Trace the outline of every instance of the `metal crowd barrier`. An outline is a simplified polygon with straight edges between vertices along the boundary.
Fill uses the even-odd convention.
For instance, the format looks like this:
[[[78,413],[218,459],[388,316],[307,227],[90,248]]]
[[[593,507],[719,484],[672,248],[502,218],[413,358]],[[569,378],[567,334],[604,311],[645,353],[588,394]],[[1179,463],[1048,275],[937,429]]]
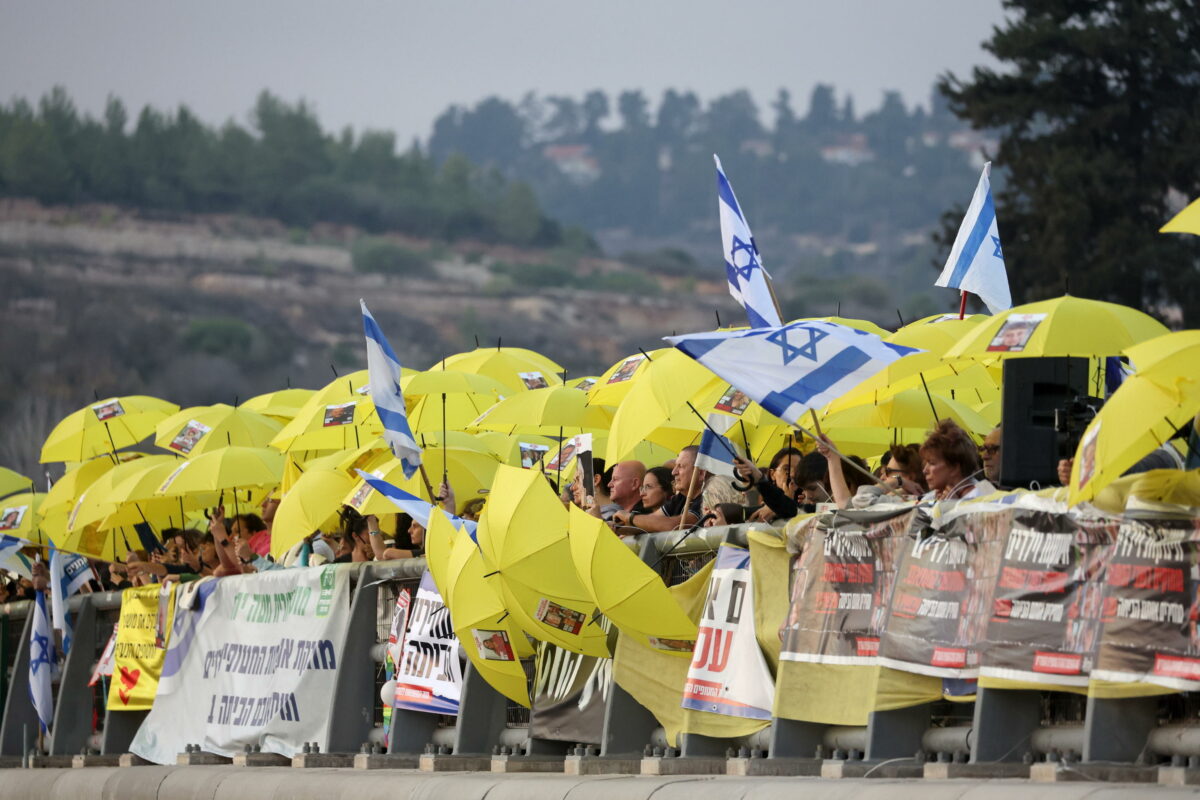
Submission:
[[[330,708],[329,753],[392,756],[391,766],[414,766],[432,756],[447,756],[475,766],[504,748],[509,769],[520,769],[521,757],[542,762],[591,761],[595,771],[629,771],[631,762],[659,761],[655,774],[671,765],[676,773],[727,771],[731,774],[802,774],[955,777],[998,777],[1027,774],[1034,768],[1060,769],[1068,765],[1075,776],[1142,780],[1161,764],[1184,772],[1200,783],[1200,703],[1190,694],[1106,700],[1053,691],[978,689],[974,704],[929,703],[897,710],[872,712],[866,726],[834,726],[777,718],[761,733],[734,740],[682,733],[678,748],[666,748],[663,732],[652,714],[614,683],[609,691],[600,741],[575,743],[529,738],[527,720],[513,714],[512,706],[467,664],[458,718],[394,709],[385,735],[380,691],[391,610],[398,590],[408,588],[414,596],[426,562],[422,559],[355,565],[350,621]],[[68,605],[74,624],[74,644],[55,683],[55,717],[48,755],[124,754],[146,713],[106,709],[106,684],[88,687],[89,678],[119,614],[120,592],[73,596]],[[29,752],[39,725],[28,693],[30,602],[0,604],[0,702],[0,757],[6,765]],[[700,529],[681,542],[677,531],[641,536],[638,544],[641,560],[656,567],[668,583],[677,583],[712,558],[722,541],[745,546],[749,525]]]

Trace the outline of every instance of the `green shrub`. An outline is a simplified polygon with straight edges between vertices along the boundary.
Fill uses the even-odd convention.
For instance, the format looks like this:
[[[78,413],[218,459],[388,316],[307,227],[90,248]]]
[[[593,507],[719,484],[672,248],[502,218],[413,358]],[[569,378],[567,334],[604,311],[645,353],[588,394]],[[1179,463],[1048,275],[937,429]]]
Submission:
[[[359,272],[395,275],[418,275],[427,271],[430,263],[425,255],[415,252],[382,238],[364,236],[357,239],[352,248],[352,261],[354,269]]]
[[[192,321],[185,330],[182,337],[182,343],[187,350],[214,356],[227,357],[235,361],[242,361],[254,345],[255,335],[254,328],[240,320],[231,318],[200,318]]]

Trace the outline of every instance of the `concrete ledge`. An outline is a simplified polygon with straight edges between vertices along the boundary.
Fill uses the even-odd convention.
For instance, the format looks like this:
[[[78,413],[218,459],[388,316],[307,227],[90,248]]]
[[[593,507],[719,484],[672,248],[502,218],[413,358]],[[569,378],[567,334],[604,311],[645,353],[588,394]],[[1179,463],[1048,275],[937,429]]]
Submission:
[[[79,754],[72,757],[71,762],[71,768],[105,767],[119,767],[120,755],[116,754]]]
[[[232,759],[232,765],[238,767],[271,767],[292,766],[292,759],[279,754],[262,752],[236,753]]]
[[[415,769],[419,767],[420,759],[419,755],[405,754],[382,754],[361,753],[354,755],[352,767],[356,770],[401,769]]]
[[[728,758],[725,773],[731,776],[820,776],[823,760],[814,758]]]
[[[1186,767],[1162,766],[1158,768],[1158,777],[1157,782],[1162,785],[1173,786],[1187,786],[1200,784],[1200,769],[1191,769]]]
[[[495,773],[563,773],[564,765],[564,757],[493,755],[490,761],[490,772]]]
[[[1124,764],[1085,763],[1040,762],[1030,765],[1029,777],[1033,782],[1044,783],[1095,781],[1129,783],[1158,783],[1159,767]]]
[[[641,775],[665,776],[676,775],[723,775],[726,771],[726,758],[694,757],[644,757],[641,761]]]
[[[123,768],[149,766],[153,763],[146,760],[135,754],[130,753],[118,754],[118,766]]]
[[[338,753],[300,753],[290,759],[290,766],[294,768],[308,769],[315,768],[354,768],[356,754]]]
[[[593,775],[639,775],[641,771],[642,756],[632,756],[627,757],[585,756],[568,755],[563,762],[563,774],[568,775],[580,776]]]
[[[65,755],[38,755],[30,757],[30,768],[70,768],[72,765],[72,760],[73,756]]]
[[[939,762],[929,762],[924,765],[923,778],[936,780],[951,779],[984,779],[1029,778],[1030,765],[1017,762],[967,763]]]
[[[828,779],[864,778],[924,778],[924,765],[910,759],[892,761],[838,760],[825,760],[821,765],[820,777]]]
[[[419,759],[419,770],[423,772],[491,772],[491,755],[486,756],[422,754]]]

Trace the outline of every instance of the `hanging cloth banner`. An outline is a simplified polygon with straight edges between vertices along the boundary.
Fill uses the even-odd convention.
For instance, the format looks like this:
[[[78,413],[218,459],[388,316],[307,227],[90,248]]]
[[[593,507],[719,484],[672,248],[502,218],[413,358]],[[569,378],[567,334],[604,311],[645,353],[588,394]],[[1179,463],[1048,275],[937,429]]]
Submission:
[[[530,722],[530,736],[539,739],[596,744],[601,744],[606,704],[612,684],[612,659],[575,653],[548,642],[540,642],[536,655]],[[596,622],[607,629],[611,623],[604,617]]]
[[[710,581],[691,663],[683,693],[682,707],[693,710],[769,721],[774,701],[774,679],[758,644],[754,627],[754,608],[749,550],[728,544],[721,544]]]
[[[163,592],[159,583],[124,590],[116,634],[111,672],[114,678],[109,685],[108,709],[116,711],[150,710],[155,698],[169,638],[170,622],[174,609],[174,591]]]
[[[1011,527],[1004,545],[983,647],[979,674],[981,678],[996,678],[1061,686],[1085,687],[1097,653],[1105,569],[1115,544],[1118,519],[1069,513],[1065,504],[1033,499],[1021,505],[1037,504],[1036,508],[1014,506]]]
[[[410,710],[454,715],[458,713],[462,687],[462,674],[457,642],[449,613],[430,573],[427,569],[422,576],[420,585],[409,615],[408,630],[403,636],[396,665],[394,707]]]
[[[333,564],[320,568],[279,570],[205,581],[195,591],[183,586],[155,702],[130,745],[130,751],[157,764],[173,764],[187,744],[199,744],[204,751],[231,757],[249,745],[290,758],[299,752],[306,741],[327,749],[331,701],[349,617],[349,573]]]

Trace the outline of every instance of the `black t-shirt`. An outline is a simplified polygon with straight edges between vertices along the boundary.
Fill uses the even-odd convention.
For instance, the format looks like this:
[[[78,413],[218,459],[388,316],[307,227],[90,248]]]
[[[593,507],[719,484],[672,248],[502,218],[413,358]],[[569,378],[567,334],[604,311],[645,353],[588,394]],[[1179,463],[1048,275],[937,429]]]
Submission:
[[[683,512],[685,499],[685,495],[678,493],[669,498],[661,507],[663,514],[667,516],[678,516]],[[702,496],[695,496],[688,505],[688,510],[697,516],[697,518],[701,515],[702,507]]]

